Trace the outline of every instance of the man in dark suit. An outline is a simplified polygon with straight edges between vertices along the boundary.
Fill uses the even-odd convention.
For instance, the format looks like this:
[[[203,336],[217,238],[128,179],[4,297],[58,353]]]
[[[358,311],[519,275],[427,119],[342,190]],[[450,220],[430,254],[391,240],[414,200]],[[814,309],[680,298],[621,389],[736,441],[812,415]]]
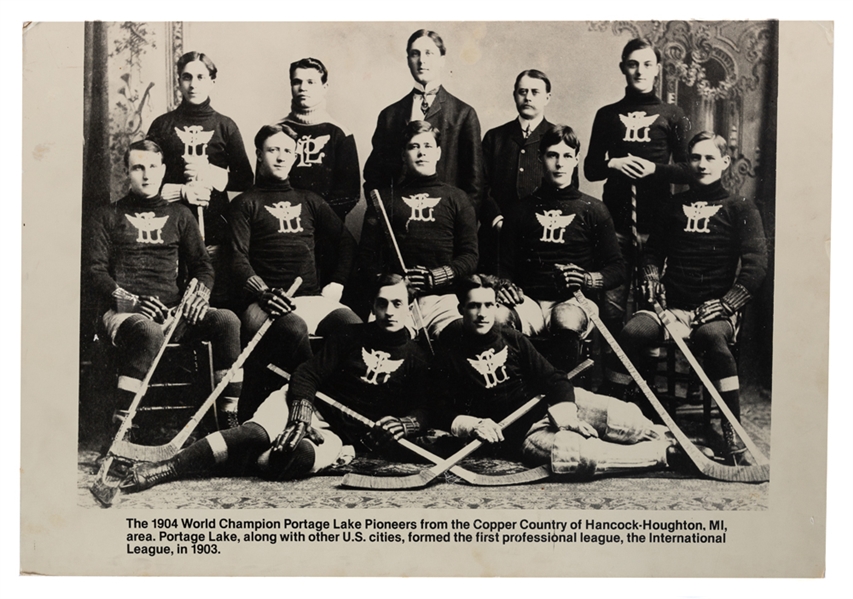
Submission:
[[[464,190],[476,209],[479,205],[483,186],[482,175],[482,151],[480,141],[480,126],[475,110],[446,91],[440,82],[446,51],[442,39],[435,32],[422,29],[412,34],[407,43],[408,64],[415,83],[414,89],[399,101],[387,107],[380,113],[372,140],[372,150],[364,168],[365,192],[397,184],[401,180],[403,164],[400,158],[400,149],[403,143],[402,133],[406,125],[413,120],[426,120],[440,131],[443,153],[437,169],[439,181]]]

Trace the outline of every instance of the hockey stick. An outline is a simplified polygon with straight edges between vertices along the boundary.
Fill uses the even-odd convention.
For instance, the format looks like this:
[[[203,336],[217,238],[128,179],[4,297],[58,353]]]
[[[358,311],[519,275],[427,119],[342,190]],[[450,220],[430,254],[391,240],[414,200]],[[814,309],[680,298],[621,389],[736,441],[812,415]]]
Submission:
[[[684,340],[673,329],[674,322],[672,314],[661,306],[658,301],[653,300],[652,304],[657,315],[672,338],[713,398],[720,410],[725,416],[739,436],[759,465],[768,465],[768,460],[755,445],[738,420],[734,415]]]
[[[736,482],[764,482],[769,480],[769,464],[750,466],[728,466],[712,461],[699,450],[680,429],[671,416],[656,397],[648,385],[619,345],[581,291],[577,290],[574,296],[581,305],[624,366],[632,378],[637,384],[646,398],[663,421],[691,460],[704,475],[717,480]]]
[[[101,466],[96,480],[90,487],[90,491],[103,505],[108,506],[112,504],[119,489],[118,482],[114,485],[110,485],[107,481],[107,476],[115,455],[115,450],[123,441],[125,434],[129,430],[140,403],[147,390],[151,379],[183,315],[184,308],[197,289],[198,282],[194,277],[187,286],[180,302],[176,309],[173,319],[164,332],[164,339],[148,370],[132,400],[127,413],[117,432]]]
[[[391,223],[378,190],[374,189],[369,192],[368,197],[375,211],[381,212],[385,226],[384,229],[385,235],[393,247],[404,275],[407,271],[406,265],[392,228]],[[416,298],[413,302],[414,309],[423,331],[430,353],[434,356],[435,354],[424,320],[420,307]]]
[[[120,441],[111,451],[114,455],[136,461],[156,462],[171,458],[180,451],[184,444],[200,422],[203,417],[230,382],[263,337],[275,320],[268,316],[256,333],[236,359],[229,370],[196,412],[177,435],[168,443],[157,446],[143,446],[124,441]],[[287,297],[292,297],[302,283],[302,278],[298,276],[286,293]]]
[[[197,207],[198,223],[202,241],[205,242],[205,227],[204,212],[203,207],[199,205]]]
[[[472,485],[479,486],[504,486],[528,483],[549,477],[551,473],[548,466],[542,466],[516,473],[504,475],[490,475],[474,473],[458,465],[450,468],[450,472]],[[317,392],[315,396],[319,399],[369,428],[376,426],[374,422],[321,392]],[[436,464],[443,462],[443,458],[406,439],[402,438],[397,440],[399,444],[416,454]],[[568,380],[572,379],[592,365],[592,360],[586,360],[567,375]],[[267,368],[289,381],[289,375],[271,363]],[[389,477],[376,477],[384,479]]]

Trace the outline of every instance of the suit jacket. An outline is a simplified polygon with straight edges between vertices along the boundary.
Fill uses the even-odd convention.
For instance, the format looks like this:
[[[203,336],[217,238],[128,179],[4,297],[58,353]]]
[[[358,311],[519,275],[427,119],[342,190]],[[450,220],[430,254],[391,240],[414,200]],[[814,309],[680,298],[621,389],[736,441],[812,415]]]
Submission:
[[[480,140],[480,126],[475,110],[470,106],[450,94],[441,85],[425,119],[442,132],[440,145],[442,154],[437,166],[437,176],[442,182],[461,189],[467,193],[475,208],[479,208],[483,186],[482,163],[482,150]],[[387,107],[380,113],[372,140],[372,150],[364,167],[365,193],[373,189],[385,188],[402,180],[403,164],[401,158],[403,130],[410,120],[414,93],[412,91],[399,101]]]

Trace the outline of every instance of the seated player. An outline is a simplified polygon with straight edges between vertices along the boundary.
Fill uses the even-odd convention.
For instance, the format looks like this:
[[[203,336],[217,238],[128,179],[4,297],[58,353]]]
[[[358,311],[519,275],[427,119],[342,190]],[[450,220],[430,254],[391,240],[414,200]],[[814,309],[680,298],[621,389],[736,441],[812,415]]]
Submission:
[[[229,310],[210,308],[208,302],[214,277],[213,268],[193,215],[185,205],[165,201],[159,193],[166,168],[161,149],[153,142],[145,140],[131,144],[124,157],[130,183],[130,192],[122,199],[99,210],[89,231],[88,271],[93,287],[104,304],[111,306],[102,317],[103,332],[120,351],[119,374],[114,420],[120,424],[164,340],[165,322],[173,317],[182,317],[188,327],[180,326],[172,340],[198,338],[212,341],[215,377],[218,384],[240,352],[239,319]],[[178,276],[179,267],[185,268],[188,276],[197,280],[200,287],[179,316],[172,313],[183,296],[183,283]],[[219,403],[220,410],[233,413],[240,393],[242,373],[238,373],[226,389]]]
[[[572,129],[564,125],[554,125],[543,134],[539,147],[539,157],[544,166],[544,176],[541,186],[532,194],[510,208],[501,236],[501,281],[498,292],[498,300],[513,311],[522,332],[529,336],[542,334],[547,329],[556,345],[551,360],[564,371],[573,368],[579,360],[581,342],[593,328],[592,321],[572,295],[578,288],[595,293],[614,288],[625,280],[626,264],[619,250],[612,219],[606,206],[601,202],[580,192],[573,180],[581,144]]]
[[[435,337],[451,322],[458,319],[457,303],[453,291],[455,281],[474,272],[478,261],[476,215],[473,207],[464,192],[439,180],[436,175],[436,168],[442,156],[439,130],[426,121],[411,121],[403,132],[402,160],[405,166],[405,175],[401,184],[390,189],[381,189],[380,194],[407,269],[405,275],[419,295],[417,301],[424,320],[423,324],[430,336]],[[395,251],[383,233],[383,217],[369,205],[364,222],[359,255],[359,276],[362,281],[373,281],[378,273],[400,269]]]
[[[262,126],[255,138],[258,167],[256,185],[231,203],[229,214],[233,260],[232,275],[243,294],[242,328],[244,343],[253,336],[268,317],[275,318],[274,323],[246,362],[245,390],[238,410],[241,423],[250,416],[270,392],[280,386],[280,381],[265,368],[270,362],[290,372],[311,356],[309,334],[327,335],[339,326],[360,321],[352,311],[340,303],[343,287],[350,273],[356,245],[354,239],[326,201],[314,192],[292,189],[288,177],[297,157],[297,134],[285,124]],[[337,266],[328,283],[320,289],[315,258],[316,243],[321,239],[333,245],[325,250],[335,253]],[[304,280],[294,299],[287,298],[283,290],[288,289],[298,276]]]
[[[199,474],[250,473],[274,480],[286,480],[315,473],[353,454],[352,447],[345,448],[345,444],[358,444],[363,438],[370,447],[387,445],[392,439],[413,436],[424,428],[426,412],[422,407],[427,396],[428,368],[425,353],[411,339],[404,326],[409,302],[407,285],[399,275],[386,275],[380,280],[373,304],[374,322],[349,326],[327,339],[322,351],[297,369],[290,384],[271,394],[250,419],[238,428],[214,433],[188,447],[168,461],[135,465],[123,483],[125,490],[142,490],[158,484]],[[368,431],[317,401],[316,412],[314,397],[319,389],[378,424]]]
[[[637,406],[573,387],[562,371],[557,370],[539,354],[521,333],[495,324],[496,294],[489,278],[476,275],[463,281],[458,287],[459,309],[462,314],[462,325],[448,328],[441,337],[441,350],[436,369],[436,378],[443,387],[441,395],[445,409],[437,412],[435,425],[462,439],[476,438],[490,445],[503,457],[522,460],[532,465],[550,464],[554,473],[586,477],[599,474],[668,467],[668,459],[684,463],[683,454],[677,451],[664,426],[654,424],[643,415]],[[537,394],[544,394],[544,401],[503,431],[497,423]]]
[[[695,179],[689,191],[677,195],[663,204],[647,246],[644,273],[644,289],[649,300],[655,299],[671,312],[680,325],[682,337],[691,339],[697,352],[704,355],[704,368],[732,412],[739,418],[739,384],[737,366],[729,347],[737,329],[741,310],[759,290],[767,270],[767,253],[762,221],[756,206],[751,200],[731,196],[721,183],[721,176],[730,164],[726,140],[710,132],[700,132],[689,142],[689,165]],[[618,338],[621,346],[638,368],[648,349],[662,344],[667,334],[655,313],[641,310],[628,322]],[[745,464],[749,456],[725,419],[723,429],[728,457],[735,464]],[[621,363],[613,358],[606,373],[614,394],[622,394],[631,380]]]

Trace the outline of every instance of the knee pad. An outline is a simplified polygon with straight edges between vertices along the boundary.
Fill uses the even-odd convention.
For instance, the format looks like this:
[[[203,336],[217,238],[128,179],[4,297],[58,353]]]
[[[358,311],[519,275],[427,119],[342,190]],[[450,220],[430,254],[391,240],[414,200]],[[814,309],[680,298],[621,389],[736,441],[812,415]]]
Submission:
[[[632,445],[622,445],[595,438],[585,438],[580,434],[568,431],[560,431],[555,434],[551,457],[551,468],[554,473],[572,475],[580,479],[589,478],[596,474],[603,474],[660,468],[666,467],[666,452],[668,441],[647,441]]]
[[[602,436],[605,440],[626,444],[632,444],[658,438],[653,422],[646,417],[638,405],[613,398],[607,398],[606,424]]]

